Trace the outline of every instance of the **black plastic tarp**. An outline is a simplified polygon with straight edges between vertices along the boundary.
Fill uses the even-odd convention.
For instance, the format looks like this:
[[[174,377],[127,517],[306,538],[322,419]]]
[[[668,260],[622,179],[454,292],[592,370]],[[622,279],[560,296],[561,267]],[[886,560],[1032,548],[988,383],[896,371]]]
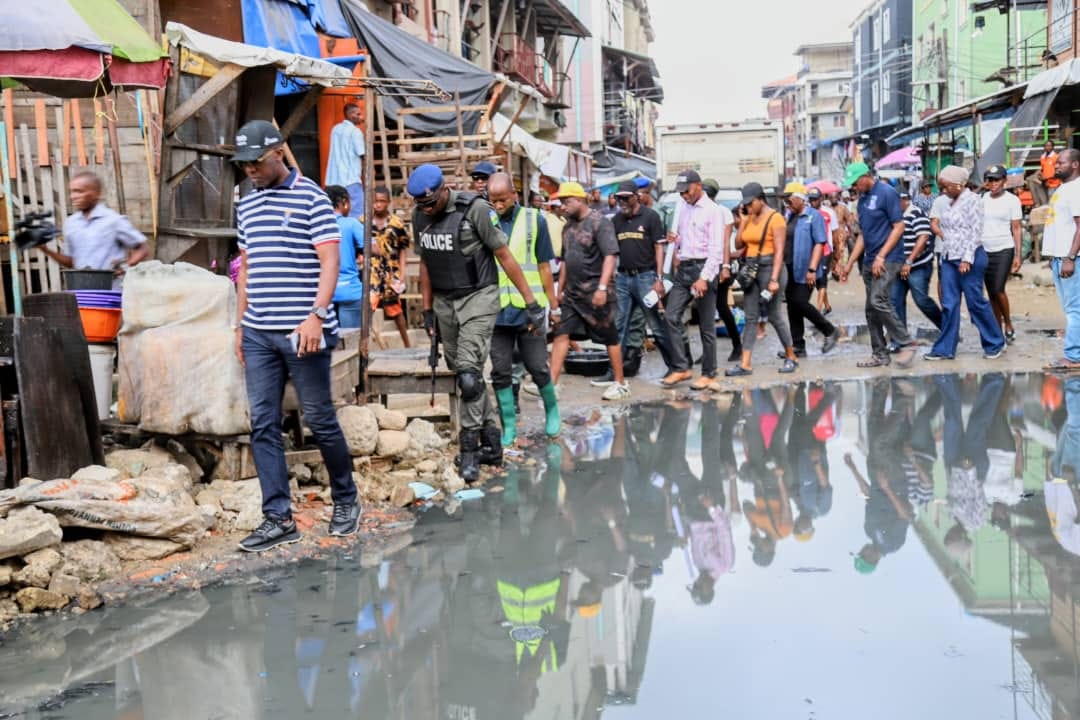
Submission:
[[[390,79],[415,79],[430,80],[452,97],[458,92],[462,105],[481,105],[486,103],[488,91],[494,82],[494,76],[469,62],[422,41],[366,10],[358,0],[341,0],[341,7],[355,36],[368,51],[370,58],[369,73],[374,77]],[[456,118],[453,113],[428,113],[404,116],[405,126],[416,131],[438,135],[457,133]],[[395,97],[385,97],[383,105],[385,113],[396,122],[403,100]],[[464,129],[466,134],[474,134],[480,118],[480,112],[464,114]],[[424,100],[414,98],[407,101],[410,107],[452,104],[454,102]]]
[[[1012,128],[1011,132],[1003,131],[983,152],[977,160],[973,177],[980,178],[991,165],[1003,163],[1007,167],[1023,167],[1027,153],[1016,153],[1011,157],[1006,158],[1006,135],[1010,134],[1012,143],[1031,143],[1042,135],[1042,124],[1059,92],[1060,88],[1056,88],[1050,91],[1031,96],[1023,101],[1009,122],[1008,128]],[[1040,152],[1036,148],[1029,152]]]

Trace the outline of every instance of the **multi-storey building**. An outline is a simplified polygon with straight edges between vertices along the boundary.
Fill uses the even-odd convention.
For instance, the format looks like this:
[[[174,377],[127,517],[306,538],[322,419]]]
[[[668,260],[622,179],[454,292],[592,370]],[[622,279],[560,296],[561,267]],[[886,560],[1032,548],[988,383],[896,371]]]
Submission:
[[[1000,0],[966,3],[944,0],[915,0],[916,9],[913,32],[912,109],[917,120],[943,109],[953,107],[1013,85],[1025,82],[1041,70],[1042,55],[1047,46],[1047,23],[1046,2],[1013,3]],[[1059,45],[1064,53],[1071,52],[1071,35],[1065,34]],[[1051,39],[1056,27],[1051,27]]]
[[[800,61],[795,86],[795,118],[796,174],[800,178],[837,177],[842,175],[843,159],[833,159],[832,142],[851,134],[852,42],[805,45],[800,47],[794,52]]]
[[[784,129],[784,180],[793,180],[798,174],[798,147],[796,139],[796,99],[798,92],[797,75],[794,75],[772,82],[762,88],[762,96],[767,102],[767,119],[775,121],[782,121]]]
[[[911,0],[874,0],[852,23],[854,61],[852,95],[854,118],[854,131],[863,145],[869,146],[871,157],[879,156],[886,149],[881,141],[898,129],[906,127],[911,123],[911,81],[913,6]]]

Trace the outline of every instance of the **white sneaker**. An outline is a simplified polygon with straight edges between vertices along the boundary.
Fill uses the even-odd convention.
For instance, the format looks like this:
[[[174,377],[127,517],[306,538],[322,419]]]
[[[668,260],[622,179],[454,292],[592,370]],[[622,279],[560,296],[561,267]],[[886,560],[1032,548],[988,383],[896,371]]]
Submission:
[[[629,383],[624,381],[623,383],[614,383],[609,386],[602,395],[602,399],[610,401],[617,401],[626,400],[631,397],[631,392]]]
[[[526,394],[534,396],[539,397],[540,394],[536,384],[530,381],[527,381],[521,384],[521,390]]]

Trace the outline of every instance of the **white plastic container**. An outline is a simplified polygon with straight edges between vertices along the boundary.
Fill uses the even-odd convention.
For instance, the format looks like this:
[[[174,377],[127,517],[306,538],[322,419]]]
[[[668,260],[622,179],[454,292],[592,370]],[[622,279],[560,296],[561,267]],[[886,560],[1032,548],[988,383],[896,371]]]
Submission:
[[[110,408],[113,401],[113,372],[116,355],[116,346],[112,344],[90,344],[88,345],[99,420],[110,418]]]

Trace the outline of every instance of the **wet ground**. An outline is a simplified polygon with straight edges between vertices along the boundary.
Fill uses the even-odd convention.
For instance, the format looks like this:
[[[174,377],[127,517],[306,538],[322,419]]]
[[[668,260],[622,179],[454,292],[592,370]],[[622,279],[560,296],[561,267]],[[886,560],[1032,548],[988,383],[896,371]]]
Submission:
[[[412,532],[413,544],[372,568],[358,555],[252,576],[246,586],[204,590],[137,607],[116,607],[78,617],[43,619],[0,641],[0,718],[104,720],[363,718],[474,720],[617,718],[1071,718],[1080,716],[1080,532],[1076,470],[1080,457],[1080,378],[991,373],[789,386],[724,394],[710,400],[607,408],[567,428],[561,442],[538,450],[488,486],[485,499],[425,512]]]

